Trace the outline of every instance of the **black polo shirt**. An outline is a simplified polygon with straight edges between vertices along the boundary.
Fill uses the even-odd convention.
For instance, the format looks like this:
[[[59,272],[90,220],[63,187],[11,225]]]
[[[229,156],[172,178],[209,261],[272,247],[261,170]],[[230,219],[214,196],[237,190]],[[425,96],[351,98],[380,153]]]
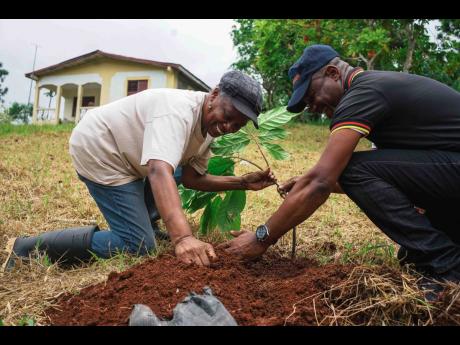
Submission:
[[[364,71],[359,68],[349,73],[344,83],[345,93],[335,110],[331,123],[331,133],[343,128],[351,128],[360,132],[381,149],[387,148],[400,149],[435,149],[460,152],[460,93],[444,84],[426,77],[399,72],[375,71]]]

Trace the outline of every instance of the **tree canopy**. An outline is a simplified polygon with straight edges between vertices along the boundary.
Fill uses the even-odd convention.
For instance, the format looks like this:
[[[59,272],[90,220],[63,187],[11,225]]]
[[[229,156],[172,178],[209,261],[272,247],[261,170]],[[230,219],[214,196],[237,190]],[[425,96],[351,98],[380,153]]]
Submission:
[[[3,104],[4,102],[4,95],[8,92],[8,88],[2,86],[3,83],[5,78],[9,73],[8,71],[2,68],[2,64],[0,61],[0,104]]]
[[[30,117],[32,116],[32,112],[33,108],[32,104],[23,104],[16,102],[14,102],[8,109],[7,113],[13,121],[14,120],[18,120],[23,123],[28,124],[29,122]]]
[[[268,109],[286,104],[291,94],[291,85],[287,75],[288,69],[300,56],[306,47],[313,44],[329,44],[340,54],[341,58],[354,66],[360,66],[368,70],[393,70],[424,75],[440,81],[460,91],[459,72],[460,59],[459,54],[460,20],[441,20],[437,28],[439,34],[436,42],[430,41],[430,34],[427,28],[430,21],[423,19],[358,19],[354,20],[344,19],[297,19],[277,20],[255,19],[236,19],[232,32],[232,39],[239,56],[233,67],[244,71],[258,79],[265,90],[265,104]]]

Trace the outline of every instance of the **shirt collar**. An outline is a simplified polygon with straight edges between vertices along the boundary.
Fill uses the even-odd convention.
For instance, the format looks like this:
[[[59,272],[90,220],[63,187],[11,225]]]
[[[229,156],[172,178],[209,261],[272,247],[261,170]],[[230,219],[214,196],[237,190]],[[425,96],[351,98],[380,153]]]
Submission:
[[[364,72],[364,69],[360,67],[355,67],[357,68],[354,68],[348,73],[346,77],[343,81],[343,87],[345,92],[350,88],[351,84],[356,76],[361,73]]]

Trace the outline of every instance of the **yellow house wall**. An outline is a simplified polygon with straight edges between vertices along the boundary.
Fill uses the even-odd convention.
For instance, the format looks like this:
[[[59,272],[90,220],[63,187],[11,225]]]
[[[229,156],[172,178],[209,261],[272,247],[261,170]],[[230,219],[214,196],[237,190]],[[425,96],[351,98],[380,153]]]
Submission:
[[[100,105],[107,104],[110,100],[110,91],[112,78],[116,73],[123,72],[133,72],[149,70],[156,71],[164,71],[164,69],[144,64],[107,59],[101,59],[99,60],[91,61],[81,65],[71,67],[52,73],[47,74],[46,76],[69,76],[74,75],[96,73],[101,76],[102,80],[100,99]],[[172,69],[170,70],[166,70],[166,85],[170,88],[177,88],[177,72]],[[152,85],[152,81],[149,81],[149,86]]]

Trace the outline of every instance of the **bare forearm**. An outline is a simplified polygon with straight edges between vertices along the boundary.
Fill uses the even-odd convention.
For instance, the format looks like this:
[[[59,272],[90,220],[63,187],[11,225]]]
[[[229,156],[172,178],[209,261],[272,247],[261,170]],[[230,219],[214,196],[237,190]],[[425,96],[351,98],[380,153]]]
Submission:
[[[312,215],[327,199],[330,193],[330,188],[321,183],[314,181],[304,186],[297,185],[293,188],[277,211],[272,215],[266,223],[270,231],[270,237],[273,243],[291,229],[304,221]]]
[[[230,190],[245,190],[247,189],[242,177],[240,176],[218,176],[206,174],[202,175],[197,174],[194,179],[187,183],[186,187],[191,189],[209,192],[216,192]]]
[[[180,239],[193,234],[187,221],[183,211],[181,202],[175,182],[172,176],[165,176],[161,174],[157,174],[155,175],[149,175],[149,179],[151,184],[152,190],[157,208],[171,238],[173,245]]]

